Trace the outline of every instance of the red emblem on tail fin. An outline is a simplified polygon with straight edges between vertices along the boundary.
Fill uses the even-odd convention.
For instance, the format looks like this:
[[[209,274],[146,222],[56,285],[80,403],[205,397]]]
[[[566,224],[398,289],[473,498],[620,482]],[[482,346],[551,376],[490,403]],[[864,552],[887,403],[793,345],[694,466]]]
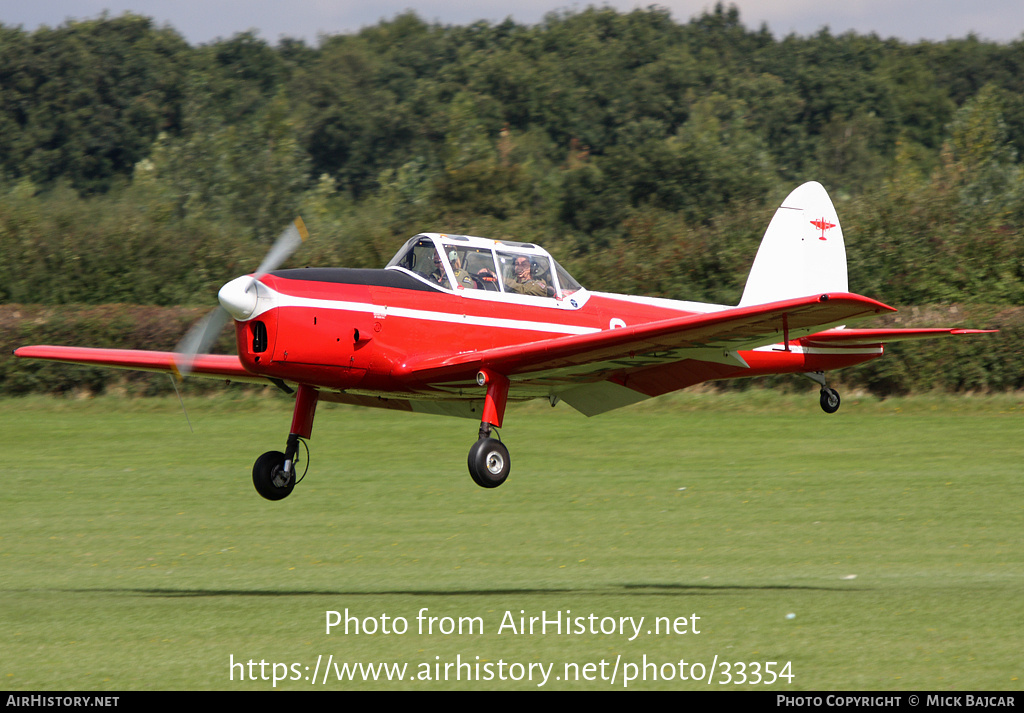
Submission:
[[[810,221],[811,224],[820,229],[822,233],[818,240],[826,240],[825,233],[828,230],[836,226],[822,217],[816,220]]]

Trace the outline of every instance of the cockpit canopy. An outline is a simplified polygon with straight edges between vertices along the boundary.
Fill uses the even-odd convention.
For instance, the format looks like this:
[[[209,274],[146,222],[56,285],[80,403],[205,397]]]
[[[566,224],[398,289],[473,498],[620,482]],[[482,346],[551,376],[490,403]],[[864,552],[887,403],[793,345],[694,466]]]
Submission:
[[[444,234],[422,234],[410,238],[385,267],[405,270],[435,286],[448,290],[474,290],[504,294],[517,294],[561,300],[582,290],[581,285],[542,248],[532,244]]]

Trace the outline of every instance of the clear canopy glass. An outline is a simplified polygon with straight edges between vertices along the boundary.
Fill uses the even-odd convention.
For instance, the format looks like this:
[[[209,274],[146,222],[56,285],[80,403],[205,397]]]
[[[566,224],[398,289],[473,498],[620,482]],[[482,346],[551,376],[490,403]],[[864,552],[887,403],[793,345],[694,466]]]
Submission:
[[[561,300],[582,289],[581,285],[541,247],[532,244],[490,240],[465,236],[423,234],[410,239],[388,263],[387,268],[401,268],[414,274],[431,284],[447,290],[480,290]]]

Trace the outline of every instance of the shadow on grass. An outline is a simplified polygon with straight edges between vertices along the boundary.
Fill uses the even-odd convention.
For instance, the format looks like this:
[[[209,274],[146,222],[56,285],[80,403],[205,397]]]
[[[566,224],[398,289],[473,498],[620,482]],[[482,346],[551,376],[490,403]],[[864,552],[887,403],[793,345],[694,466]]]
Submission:
[[[403,589],[367,591],[323,590],[207,589],[135,588],[114,589],[110,588],[62,589],[58,591],[73,593],[108,593],[170,598],[237,597],[374,596],[426,596],[437,597],[581,594],[596,596],[658,596],[668,594],[709,594],[782,591],[860,592],[868,590],[846,586],[833,587],[779,584],[769,585],[726,585],[667,583],[631,583],[597,588],[584,587],[546,588],[513,588],[437,590],[425,589]]]

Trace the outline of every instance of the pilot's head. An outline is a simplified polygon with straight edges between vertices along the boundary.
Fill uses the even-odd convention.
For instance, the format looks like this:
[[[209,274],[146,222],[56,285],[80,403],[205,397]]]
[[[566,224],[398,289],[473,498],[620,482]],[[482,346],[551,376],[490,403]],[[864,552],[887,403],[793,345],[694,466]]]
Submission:
[[[513,266],[515,275],[518,281],[523,281],[531,278],[531,267],[529,259],[524,256],[519,256],[514,259]]]

